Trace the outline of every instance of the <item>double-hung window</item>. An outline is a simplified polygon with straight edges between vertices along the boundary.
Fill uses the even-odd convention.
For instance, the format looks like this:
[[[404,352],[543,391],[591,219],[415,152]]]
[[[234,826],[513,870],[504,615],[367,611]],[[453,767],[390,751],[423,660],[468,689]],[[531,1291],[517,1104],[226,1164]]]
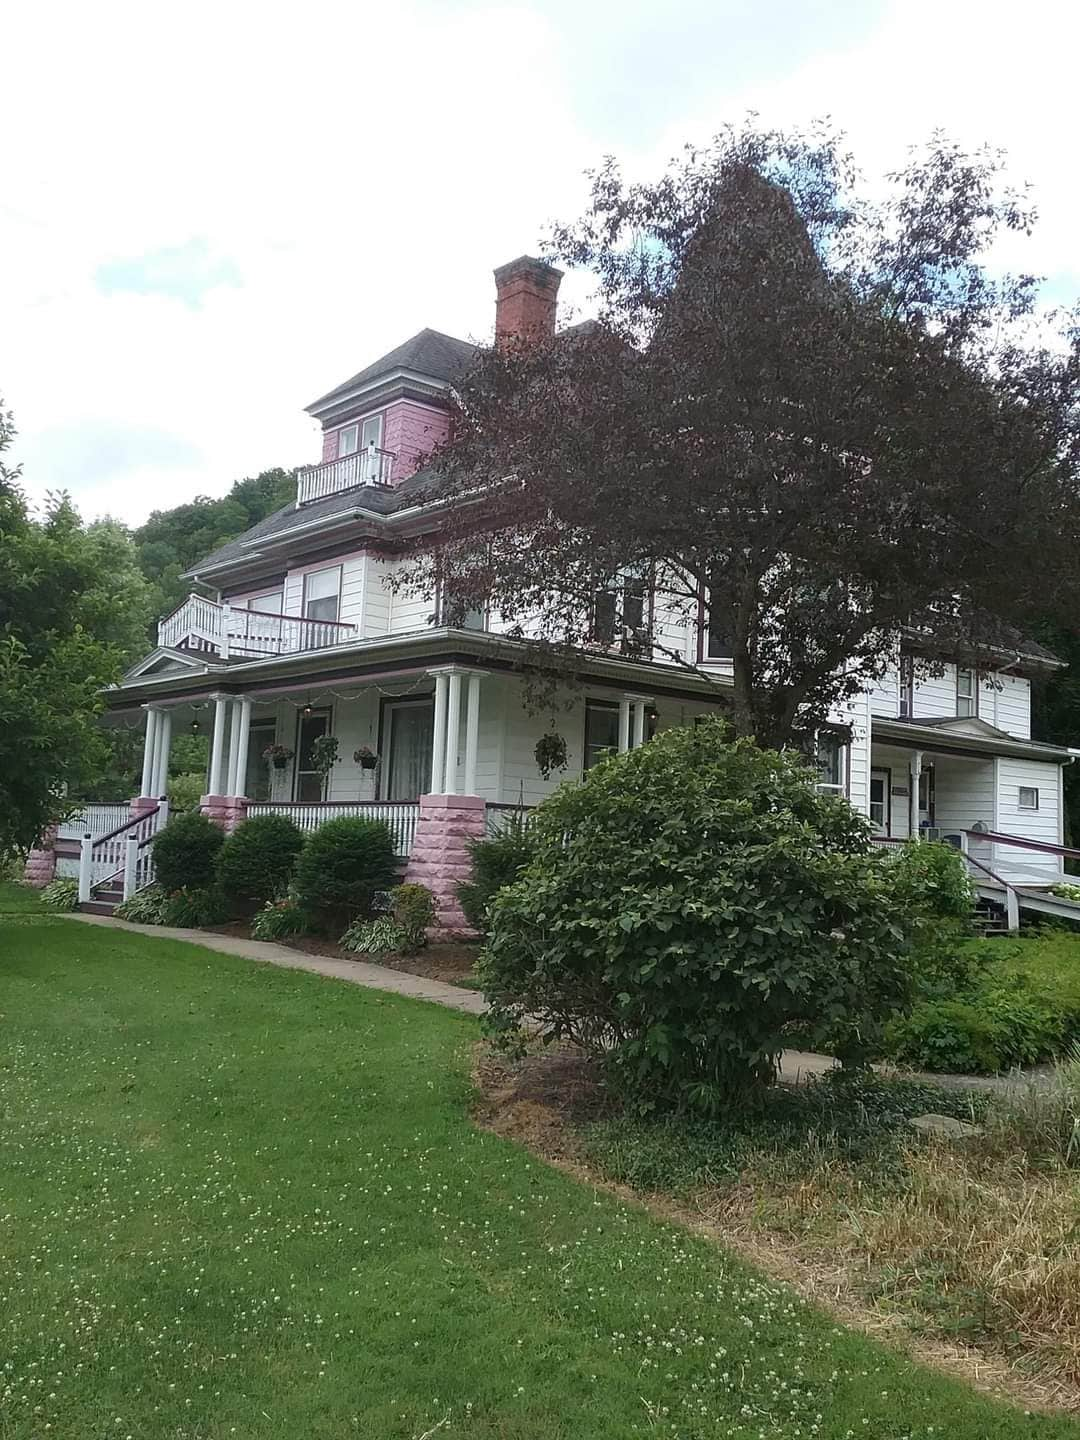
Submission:
[[[972,668],[958,666],[956,672],[956,713],[958,717],[968,717],[977,716],[978,709],[977,672]]]
[[[914,719],[914,656],[906,652],[900,654],[899,669],[899,689],[898,712],[900,718]]]
[[[341,429],[338,433],[338,458],[344,458],[355,453],[358,447],[359,437],[359,428],[355,423]]]
[[[587,770],[604,758],[619,751],[619,706],[611,703],[588,700],[585,707],[585,727],[583,768]]]
[[[594,642],[609,648],[618,648],[625,655],[641,654],[646,647],[645,634],[647,619],[647,589],[646,566],[622,567],[594,592],[591,625],[591,637]]]
[[[341,575],[341,566],[337,566],[326,569],[307,573],[304,577],[303,610],[304,617],[310,620],[335,622],[338,618]]]

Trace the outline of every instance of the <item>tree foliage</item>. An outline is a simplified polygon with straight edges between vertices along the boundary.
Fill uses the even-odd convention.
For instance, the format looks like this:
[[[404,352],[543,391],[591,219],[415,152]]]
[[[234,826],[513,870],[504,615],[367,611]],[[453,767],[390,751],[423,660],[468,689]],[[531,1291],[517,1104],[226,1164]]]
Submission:
[[[910,994],[909,939],[886,859],[872,852],[867,822],[843,800],[818,794],[815,774],[792,755],[763,750],[748,739],[729,744],[721,721],[668,730],[645,746],[596,765],[578,785],[565,786],[539,808],[528,832],[535,853],[518,881],[494,895],[479,975],[491,1005],[490,1032],[511,1038],[539,1022],[547,1038],[571,1038],[605,1065],[618,1089],[646,1102],[711,1109],[773,1076],[787,1025],[828,1026],[864,1049]]]
[[[438,576],[447,603],[466,609],[485,603],[548,643],[552,659],[598,641],[595,595],[602,589],[636,651],[695,667],[684,645],[652,623],[662,613],[693,627],[702,619],[732,660],[734,721],[739,732],[776,745],[860,690],[888,661],[905,626],[978,658],[1000,646],[1003,633],[1054,606],[1064,616],[1077,598],[1080,339],[1072,321],[1051,334],[1033,279],[991,275],[985,257],[1002,232],[1027,230],[1032,220],[1020,197],[1002,188],[999,157],[967,153],[937,137],[880,191],[861,184],[834,134],[783,134],[749,128],[722,133],[706,151],[690,151],[653,183],[628,183],[612,160],[593,176],[591,204],[581,220],[555,230],[553,256],[596,273],[601,317],[554,337],[481,352],[461,387],[453,437],[434,462],[449,510],[439,554],[416,559],[401,582],[430,590]]]
[[[19,483],[19,471],[4,464],[3,455],[15,433],[11,416],[0,409],[0,854],[29,847],[66,808],[66,796],[81,794],[106,760],[108,745],[96,719],[101,707],[101,688],[116,680],[123,666],[139,648],[148,594],[123,527],[107,520],[84,526],[66,495],[50,496],[40,517],[32,514]]]

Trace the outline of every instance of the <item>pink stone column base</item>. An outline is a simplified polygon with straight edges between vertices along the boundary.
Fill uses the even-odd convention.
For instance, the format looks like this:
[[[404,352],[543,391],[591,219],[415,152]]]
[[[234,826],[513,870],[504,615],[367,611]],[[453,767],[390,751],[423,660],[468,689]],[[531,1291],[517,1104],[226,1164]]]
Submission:
[[[229,834],[247,818],[248,798],[241,796],[206,795],[201,798],[200,811]]]
[[[25,884],[36,889],[43,889],[55,878],[56,862],[54,843],[57,833],[56,825],[49,827],[44,833],[36,846],[29,851],[24,867],[23,878]]]
[[[472,865],[467,842],[484,835],[486,827],[486,803],[482,797],[462,795],[425,795],[420,797],[418,822],[405,873],[406,882],[424,885],[433,895],[437,923],[428,934],[435,939],[476,938],[461,909],[456,892],[457,883],[472,878]]]

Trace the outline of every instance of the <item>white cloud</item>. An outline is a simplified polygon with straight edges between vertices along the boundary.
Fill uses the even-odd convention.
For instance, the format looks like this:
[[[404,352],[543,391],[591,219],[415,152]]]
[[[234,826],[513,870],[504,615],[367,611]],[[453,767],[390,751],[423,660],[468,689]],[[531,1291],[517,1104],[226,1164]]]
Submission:
[[[656,40],[619,48],[628,72],[607,92],[635,97],[625,128],[639,138],[653,113],[652,142],[623,151],[633,167],[655,161],[756,104],[766,120],[804,120],[830,111],[847,127],[869,170],[936,126],[1012,146],[1016,174],[1034,179],[1045,220],[1027,265],[1061,273],[1071,269],[1080,202],[1072,183],[1069,65],[1080,37],[1075,7],[1038,0],[1025,8],[1022,30],[1011,7],[897,0],[844,51],[830,28],[828,53],[777,54],[775,77],[703,97],[705,35],[727,51],[763,20],[743,5],[684,0],[682,18],[693,25],[698,81],[674,104],[685,67],[676,3],[661,33],[645,8],[607,3],[607,26],[592,21],[584,55],[570,5],[441,3],[268,5],[195,3],[180,10],[107,1],[103,6],[19,6],[6,16],[0,131],[9,136],[0,206],[0,392],[15,412],[31,492],[67,483],[88,514],[110,511],[132,521],[198,493],[221,493],[238,476],[315,458],[316,436],[302,406],[425,324],[474,339],[491,329],[493,266],[533,246],[551,218],[577,213],[585,191],[581,173],[620,132],[619,115],[598,117],[582,87],[611,60],[603,44],[607,27],[637,25]],[[194,306],[174,272],[176,295],[102,287],[100,275],[195,251],[231,283],[207,284]],[[169,455],[114,441],[125,427],[140,436],[172,436],[189,448]],[[563,292],[579,302],[586,288],[571,276]]]

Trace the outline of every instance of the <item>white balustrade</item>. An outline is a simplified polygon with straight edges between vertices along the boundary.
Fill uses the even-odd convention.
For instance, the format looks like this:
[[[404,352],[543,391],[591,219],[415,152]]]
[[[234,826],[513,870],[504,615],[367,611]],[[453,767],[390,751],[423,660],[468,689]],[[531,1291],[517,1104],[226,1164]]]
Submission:
[[[365,485],[389,486],[395,457],[394,453],[372,445],[366,449],[336,460],[301,469],[298,475],[297,505],[300,506],[342,491]]]
[[[395,854],[406,858],[411,850],[419,813],[418,802],[364,802],[286,803],[260,802],[251,804],[247,808],[248,818],[270,814],[282,815],[292,820],[306,834],[315,831],[330,820],[346,817],[357,817],[382,821],[387,824],[392,836]]]
[[[356,637],[357,627],[349,623],[277,614],[222,605],[193,594],[167,618],[158,623],[158,641],[160,645],[231,656],[272,656],[324,648],[344,643]]]
[[[59,839],[80,839],[88,832],[95,837],[103,835],[126,823],[130,817],[130,803],[126,802],[87,804],[59,824],[57,832]]]

